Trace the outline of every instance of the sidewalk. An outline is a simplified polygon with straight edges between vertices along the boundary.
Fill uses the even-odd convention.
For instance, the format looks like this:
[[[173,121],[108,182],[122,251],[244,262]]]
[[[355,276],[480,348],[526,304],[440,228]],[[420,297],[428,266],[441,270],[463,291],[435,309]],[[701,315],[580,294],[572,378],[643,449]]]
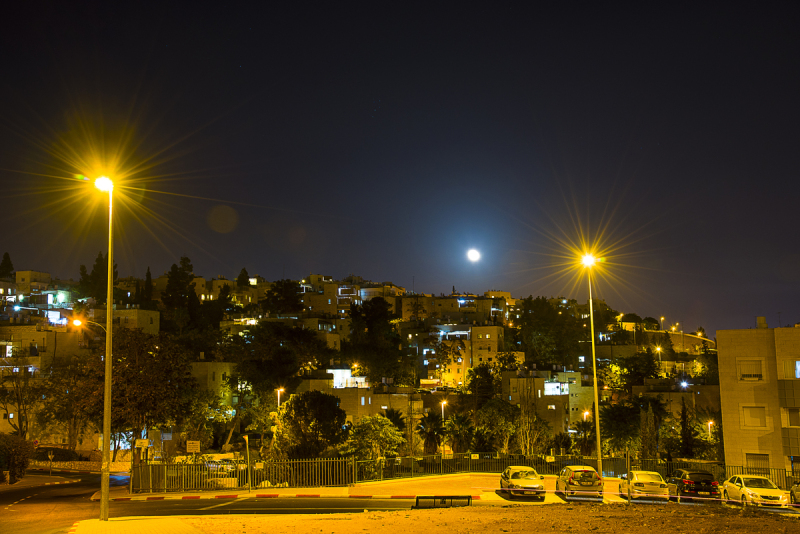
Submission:
[[[152,501],[202,499],[232,499],[249,497],[256,498],[345,498],[378,499],[414,499],[419,495],[471,495],[474,500],[503,500],[494,492],[497,488],[498,476],[494,474],[457,474],[362,483],[347,487],[293,488],[254,488],[249,492],[242,488],[226,490],[199,492],[146,493],[128,494],[127,488],[119,486],[111,488],[110,497],[112,501]],[[100,491],[92,495],[92,500],[100,500]]]
[[[18,481],[14,485],[2,484],[0,486],[0,492],[12,489],[60,484],[66,484],[80,482],[80,479],[67,479],[63,477],[33,474],[27,474],[24,478]]]

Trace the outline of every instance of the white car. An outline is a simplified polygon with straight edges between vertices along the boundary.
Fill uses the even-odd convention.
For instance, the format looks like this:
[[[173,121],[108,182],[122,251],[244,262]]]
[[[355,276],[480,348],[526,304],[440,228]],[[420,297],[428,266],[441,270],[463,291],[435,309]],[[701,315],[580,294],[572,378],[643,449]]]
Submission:
[[[723,483],[723,498],[727,501],[741,502],[743,506],[751,505],[767,507],[776,507],[785,508],[789,506],[789,492],[782,490],[766,477],[751,475],[734,475]]]
[[[500,481],[501,490],[507,491],[509,499],[516,495],[536,496],[544,500],[545,492],[543,481],[543,476],[538,474],[534,468],[523,466],[510,466],[501,474]]]
[[[629,490],[631,500],[636,498],[655,499],[662,499],[668,501],[670,498],[668,485],[664,480],[659,473],[646,471],[631,471],[627,476],[621,480],[619,487],[619,493],[622,498],[627,498]]]

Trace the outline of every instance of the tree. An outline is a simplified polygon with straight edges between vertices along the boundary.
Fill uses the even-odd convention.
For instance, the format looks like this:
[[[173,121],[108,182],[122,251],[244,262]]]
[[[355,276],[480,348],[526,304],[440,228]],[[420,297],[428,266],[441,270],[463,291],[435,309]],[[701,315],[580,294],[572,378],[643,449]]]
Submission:
[[[521,317],[519,321],[519,339],[521,347],[526,352],[526,359],[540,364],[567,363],[577,364],[577,356],[579,352],[579,341],[588,337],[588,328],[583,327],[583,322],[579,322],[571,314],[561,313],[549,303],[548,299],[544,297],[528,297],[520,302]]]
[[[293,458],[312,458],[317,457],[327,448],[342,443],[346,437],[344,426],[347,414],[339,407],[339,398],[317,390],[311,390],[290,397],[281,407],[279,415],[288,443],[289,449],[286,453]]]
[[[648,316],[642,319],[643,327],[648,330],[660,330],[660,323],[658,319]]]
[[[189,293],[194,292],[193,273],[193,266],[190,259],[184,256],[180,260],[180,265],[173,264],[168,274],[167,284],[161,298],[163,304],[169,310],[173,310],[181,308],[188,308],[189,302]]]
[[[601,436],[604,442],[608,444],[612,452],[623,452],[634,448],[639,437],[640,425],[640,407],[630,403],[621,403],[602,406],[600,410]]]
[[[106,302],[107,296],[108,274],[108,256],[103,256],[102,252],[99,252],[92,267],[91,272],[88,272],[85,265],[80,265],[79,271],[80,277],[78,287],[79,292],[85,297],[91,298],[98,304],[102,304]],[[115,262],[113,273],[114,285],[118,278],[117,266]]]
[[[250,287],[250,277],[247,270],[244,268],[242,268],[236,280],[236,287]]]
[[[640,458],[645,459],[655,459],[657,452],[657,434],[653,409],[651,404],[646,411],[642,410],[641,413],[640,449]]]
[[[280,314],[289,314],[303,312],[303,305],[301,299],[300,286],[298,282],[287,279],[274,281],[267,292],[266,297],[262,304],[265,311],[269,313]]]
[[[517,433],[517,443],[519,451],[523,454],[530,455],[543,451],[546,445],[546,439],[550,432],[550,426],[546,421],[538,417],[536,399],[532,388],[529,384],[527,387],[523,387],[519,397],[520,401],[519,405],[520,409],[519,423]]]
[[[694,458],[695,432],[692,427],[690,414],[684,398],[682,397],[682,403],[680,415],[680,455],[684,458]]]
[[[576,433],[576,439],[574,443],[582,456],[588,456],[594,451],[596,442],[595,433],[596,429],[595,428],[594,420],[593,418],[589,420],[579,420],[572,426]]]
[[[350,430],[347,440],[338,447],[340,453],[345,456],[353,456],[358,460],[375,460],[389,456],[395,456],[398,450],[406,441],[401,431],[388,419],[381,415],[362,417]]]
[[[0,365],[6,369],[0,376],[0,409],[4,412],[6,420],[16,435],[23,439],[27,437],[30,422],[35,406],[41,398],[41,388],[35,379],[33,368],[29,366],[28,359],[21,349],[15,349],[10,357],[0,358]]]
[[[501,385],[498,374],[494,372],[493,366],[484,362],[467,370],[466,385],[466,390],[473,395],[475,402],[475,409],[479,410],[485,403],[494,398],[496,394],[500,392],[502,383]]]
[[[499,449],[502,453],[509,453],[509,445],[518,427],[520,411],[517,407],[502,399],[490,399],[477,411],[476,418],[478,429],[486,433],[488,439],[492,442],[493,446],[491,450]],[[475,449],[483,451],[485,449]]]
[[[572,446],[572,438],[568,433],[560,432],[554,435],[550,443],[550,448],[555,450],[558,454],[562,454],[561,450],[565,453],[569,452]]]
[[[437,411],[430,411],[421,418],[416,428],[417,435],[423,440],[423,450],[425,454],[435,454],[442,442],[444,431],[442,417]]]
[[[392,323],[391,307],[385,299],[377,297],[358,305],[351,304],[350,315],[352,333],[348,342],[343,342],[341,351],[347,361],[358,363],[370,383],[380,383],[385,377],[398,385],[411,385],[414,380],[414,358],[401,349],[401,340]]]
[[[454,453],[462,453],[468,450],[474,435],[475,429],[469,418],[465,415],[461,414],[457,414],[446,420],[444,427],[444,434]]]
[[[2,260],[0,263],[0,278],[7,278],[11,277],[14,272],[14,267],[8,252],[4,252]]]
[[[9,472],[9,483],[14,484],[24,477],[31,458],[34,452],[34,447],[33,443],[18,435],[0,434],[0,463],[4,463]],[[0,480],[2,477],[2,471],[0,471]]]
[[[382,415],[391,421],[397,428],[401,433],[405,431],[407,426],[406,421],[401,411],[392,408],[388,408],[384,410]]]
[[[113,338],[112,409],[111,429],[114,434],[123,433],[134,437],[141,437],[144,430],[179,425],[191,411],[197,395],[200,391],[196,380],[191,376],[190,354],[170,336],[166,334],[156,336],[147,334],[138,329],[115,329]],[[96,426],[101,429],[103,409],[103,388],[105,369],[103,349],[97,349],[88,360],[87,378],[80,384],[80,397],[84,408]]]
[[[45,378],[42,383],[42,390],[43,398],[36,415],[39,425],[46,428],[54,424],[66,429],[68,449],[74,451],[82,438],[90,427],[90,418],[82,404],[81,385],[88,377],[88,370],[85,362],[76,356],[67,356],[53,362],[45,371]]]

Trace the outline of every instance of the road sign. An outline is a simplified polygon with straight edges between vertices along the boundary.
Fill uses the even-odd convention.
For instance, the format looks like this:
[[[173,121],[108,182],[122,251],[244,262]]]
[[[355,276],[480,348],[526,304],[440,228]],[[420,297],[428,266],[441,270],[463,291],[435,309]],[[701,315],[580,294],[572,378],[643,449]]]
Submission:
[[[551,463],[555,462],[555,457],[553,456],[547,456],[545,460],[546,460],[547,463]]]
[[[54,457],[54,453],[51,449],[51,451],[48,451],[47,455],[50,461],[52,461]]]
[[[186,452],[189,453],[200,453],[200,441],[187,441],[186,444]]]
[[[480,456],[479,454],[471,454],[471,459],[474,460],[478,460]]]
[[[148,448],[149,446],[149,439],[136,439],[135,443],[135,447],[140,448]]]

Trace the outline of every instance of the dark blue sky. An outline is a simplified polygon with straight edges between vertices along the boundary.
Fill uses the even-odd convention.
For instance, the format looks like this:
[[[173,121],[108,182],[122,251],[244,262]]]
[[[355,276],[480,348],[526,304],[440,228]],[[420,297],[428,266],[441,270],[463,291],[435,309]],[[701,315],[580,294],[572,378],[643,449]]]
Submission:
[[[54,2],[12,8],[2,22],[3,75],[0,84],[0,183],[7,199],[0,214],[4,246],[19,269],[40,269],[71,278],[106,245],[101,204],[76,201],[86,185],[68,179],[80,172],[73,159],[93,143],[108,158],[122,132],[130,133],[127,166],[148,162],[127,183],[148,192],[124,191],[141,203],[134,209],[120,200],[117,257],[121,275],[160,274],[185,253],[202,276],[235,276],[242,266],[269,279],[319,273],[342,277],[351,273],[428,292],[507,290],[516,296],[561,294],[585,300],[586,287],[551,278],[567,241],[602,235],[604,246],[615,243],[605,268],[620,279],[599,279],[597,291],[613,307],[713,331],[751,326],[756,315],[767,315],[770,325],[800,321],[800,252],[796,235],[800,133],[799,13],[795,3],[619,5],[570,3],[553,9],[498,3],[448,8],[408,3],[350,3],[253,7],[189,3],[179,7],[92,5],[80,7]],[[482,250],[483,261],[469,265],[464,255],[470,246]]]

